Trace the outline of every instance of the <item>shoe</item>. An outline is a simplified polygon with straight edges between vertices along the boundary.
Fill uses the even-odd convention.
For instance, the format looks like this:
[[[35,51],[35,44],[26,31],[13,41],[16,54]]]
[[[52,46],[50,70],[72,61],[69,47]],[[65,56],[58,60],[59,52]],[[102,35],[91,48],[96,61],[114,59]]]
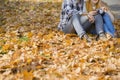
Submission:
[[[101,40],[106,41],[107,39],[106,35],[104,33],[100,33],[99,36],[99,40]]]
[[[84,39],[88,42],[92,42],[92,41],[85,33],[82,38],[83,39]]]

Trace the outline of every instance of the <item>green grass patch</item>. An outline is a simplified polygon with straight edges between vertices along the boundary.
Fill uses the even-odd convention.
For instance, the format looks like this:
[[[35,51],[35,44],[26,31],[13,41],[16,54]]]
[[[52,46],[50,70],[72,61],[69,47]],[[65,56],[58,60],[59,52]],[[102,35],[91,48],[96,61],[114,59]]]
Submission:
[[[20,36],[20,40],[21,42],[26,41],[26,42],[29,41],[29,38],[25,36],[21,37]]]

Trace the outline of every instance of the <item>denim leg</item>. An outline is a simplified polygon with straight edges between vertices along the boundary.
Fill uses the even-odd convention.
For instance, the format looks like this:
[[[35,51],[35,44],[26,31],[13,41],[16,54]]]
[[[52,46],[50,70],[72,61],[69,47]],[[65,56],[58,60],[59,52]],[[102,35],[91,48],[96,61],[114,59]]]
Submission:
[[[87,23],[85,22],[88,21],[89,18],[88,17],[83,15],[83,16],[80,17],[80,20],[81,24]]]
[[[64,29],[63,27],[62,31],[67,34],[68,33],[76,33],[76,32],[72,23],[72,19],[70,19],[68,23],[65,25],[64,24]]]
[[[97,34],[99,34],[103,32],[104,32],[103,27],[103,20],[101,15],[100,14],[96,14],[98,15],[95,15],[95,26]]]
[[[77,14],[73,16],[72,16],[67,25],[63,28],[63,32],[68,33],[75,33],[76,32],[80,38],[86,33],[80,21],[80,16],[81,15]]]
[[[83,25],[82,23],[84,29],[87,31],[92,27],[92,23],[88,20],[86,22],[85,21]]]
[[[110,20],[110,16],[106,13],[103,15],[104,27],[105,32],[111,34],[114,38],[115,29],[111,19]]]

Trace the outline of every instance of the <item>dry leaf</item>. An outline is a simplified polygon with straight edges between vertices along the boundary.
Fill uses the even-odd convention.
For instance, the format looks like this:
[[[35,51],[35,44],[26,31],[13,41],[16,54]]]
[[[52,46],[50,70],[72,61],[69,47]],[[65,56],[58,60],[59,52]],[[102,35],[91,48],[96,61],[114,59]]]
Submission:
[[[23,74],[23,79],[26,80],[33,80],[33,76],[34,78],[32,71],[28,72],[29,71],[24,71]]]

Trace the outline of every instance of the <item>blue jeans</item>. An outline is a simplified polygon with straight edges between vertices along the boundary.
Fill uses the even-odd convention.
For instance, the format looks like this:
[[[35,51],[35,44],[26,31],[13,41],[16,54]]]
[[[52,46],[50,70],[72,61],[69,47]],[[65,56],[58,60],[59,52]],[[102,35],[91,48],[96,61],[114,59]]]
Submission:
[[[84,21],[84,24],[81,23],[80,18],[81,16],[79,14],[75,14],[77,15],[72,16],[68,23],[67,23],[63,29],[63,32],[68,33],[77,33],[80,38],[85,34],[86,34],[86,30],[87,32],[91,27],[92,23],[91,22],[90,23],[88,19],[85,23]],[[103,23],[102,16],[99,14],[95,16],[95,27],[97,34],[99,34],[103,32],[104,32],[103,29]]]
[[[102,15],[103,19],[104,27],[104,32],[109,34],[114,37],[115,31],[114,25],[113,24],[111,20],[109,15],[106,13]]]

